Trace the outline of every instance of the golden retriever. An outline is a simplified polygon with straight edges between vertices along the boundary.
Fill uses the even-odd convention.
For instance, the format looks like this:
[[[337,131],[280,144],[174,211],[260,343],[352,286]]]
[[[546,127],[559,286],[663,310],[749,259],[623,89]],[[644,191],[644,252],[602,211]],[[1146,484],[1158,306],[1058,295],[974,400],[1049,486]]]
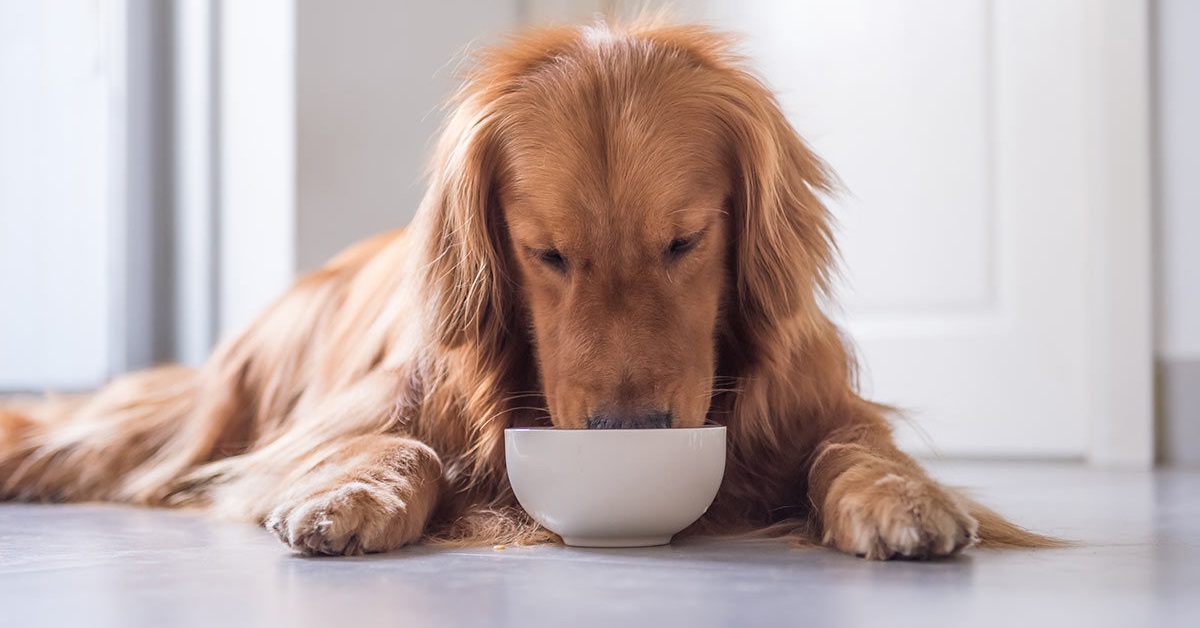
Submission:
[[[0,413],[0,498],[51,501],[109,500],[152,505],[193,506],[262,523],[296,551],[334,555],[389,551],[423,538],[457,543],[530,542],[553,537],[533,524],[515,502],[504,471],[503,430],[511,426],[551,425],[572,429],[727,425],[729,438],[727,474],[715,503],[690,532],[726,534],[785,529],[866,558],[949,556],[976,543],[1038,547],[1055,541],[1025,531],[933,480],[894,444],[884,408],[856,393],[854,361],[844,339],[819,306],[835,257],[830,216],[820,197],[831,190],[832,175],[790,126],[770,92],[746,70],[726,37],[702,27],[644,23],[539,29],[481,55],[457,98],[434,157],[429,191],[411,228],[360,242],[296,284],[242,333],[221,345],[202,368],[165,367],[120,377],[94,395],[11,402]]]

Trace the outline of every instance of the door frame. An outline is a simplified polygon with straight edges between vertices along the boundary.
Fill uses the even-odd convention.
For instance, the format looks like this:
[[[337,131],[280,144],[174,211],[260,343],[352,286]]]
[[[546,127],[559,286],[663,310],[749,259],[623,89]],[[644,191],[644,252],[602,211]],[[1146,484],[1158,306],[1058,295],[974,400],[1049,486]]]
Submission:
[[[1091,405],[1088,461],[1094,465],[1148,468],[1154,463],[1153,315],[1151,105],[1150,0],[1128,0],[1121,2],[1079,2],[1085,21],[1085,102],[1092,106],[1082,113],[1087,118],[1090,156],[1084,165],[1089,183],[1088,200],[1093,213],[1092,232],[1088,234],[1090,314],[1088,325]]]

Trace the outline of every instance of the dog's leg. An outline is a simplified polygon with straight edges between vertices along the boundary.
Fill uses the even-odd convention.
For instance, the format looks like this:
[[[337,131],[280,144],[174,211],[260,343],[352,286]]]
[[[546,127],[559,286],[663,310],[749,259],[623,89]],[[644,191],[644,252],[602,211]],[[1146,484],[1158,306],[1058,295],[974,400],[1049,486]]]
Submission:
[[[396,416],[397,378],[395,372],[380,370],[364,375],[347,388],[298,401],[284,429],[263,438],[264,442],[244,454],[222,458],[199,466],[172,483],[165,496],[166,504],[200,506],[219,516],[262,523],[293,549],[307,553],[339,555],[389,551],[420,538],[437,501],[442,468],[438,455],[429,446],[400,434],[401,418]]]
[[[978,523],[969,510],[969,504],[931,479],[918,464],[895,447],[890,431],[883,419],[870,408],[863,408],[864,415],[855,428],[838,430],[817,447],[811,460],[808,476],[809,498],[817,512],[825,543],[846,552],[881,560],[897,557],[922,558],[952,556],[975,543],[978,537]]]
[[[351,438],[323,449],[317,462],[283,494],[280,502],[265,518],[264,525],[293,549],[309,554],[346,555],[390,551],[420,538],[437,501],[441,464],[433,450],[420,442],[399,436],[371,435]]]

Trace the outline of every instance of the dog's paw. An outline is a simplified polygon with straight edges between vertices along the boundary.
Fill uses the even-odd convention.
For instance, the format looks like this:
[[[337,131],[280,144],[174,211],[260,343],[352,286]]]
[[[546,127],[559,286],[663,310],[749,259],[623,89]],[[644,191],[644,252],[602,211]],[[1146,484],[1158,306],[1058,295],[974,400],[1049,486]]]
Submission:
[[[264,526],[276,534],[280,540],[295,550],[311,555],[354,555],[390,551],[419,538],[424,524],[424,517],[415,517],[408,505],[396,491],[372,483],[359,481],[345,484],[336,488],[288,502],[276,508],[264,521]]]
[[[844,477],[835,482],[824,519],[824,542],[846,552],[878,560],[894,558],[932,558],[952,556],[977,542],[978,524],[954,496],[931,481],[890,473],[877,478]]]

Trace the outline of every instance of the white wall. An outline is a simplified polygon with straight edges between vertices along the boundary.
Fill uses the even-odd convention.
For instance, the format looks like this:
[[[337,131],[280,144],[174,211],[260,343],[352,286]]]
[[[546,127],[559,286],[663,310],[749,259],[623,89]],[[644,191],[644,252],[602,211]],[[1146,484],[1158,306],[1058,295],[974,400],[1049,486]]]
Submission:
[[[1158,294],[1159,318],[1158,351],[1160,358],[1169,361],[1200,360],[1200,3],[1193,0],[1159,0],[1158,5],[1158,148],[1159,194],[1158,236],[1159,288]]]
[[[265,0],[223,3],[220,13],[219,140],[218,332],[222,337],[243,327],[291,283],[296,273],[316,268],[341,249],[365,237],[408,223],[423,193],[422,171],[442,115],[440,106],[455,88],[455,67],[468,47],[512,29],[518,22],[520,3],[516,0],[486,3],[457,0],[429,3],[392,2],[387,0]]]
[[[455,71],[467,47],[489,42],[517,26],[519,3],[513,0],[486,3],[469,0],[443,0],[434,3],[381,0],[305,0],[296,6],[296,158],[298,227],[296,249],[298,269],[312,269],[349,244],[368,235],[404,225],[411,219],[424,191],[423,171],[432,139],[443,118],[442,104],[456,87]]]
[[[1159,428],[1158,453],[1160,461],[1174,465],[1200,468],[1200,176],[1200,67],[1200,2],[1189,0],[1160,0],[1157,5],[1156,27],[1157,79],[1156,83],[1158,195],[1157,214],[1157,359]]]

